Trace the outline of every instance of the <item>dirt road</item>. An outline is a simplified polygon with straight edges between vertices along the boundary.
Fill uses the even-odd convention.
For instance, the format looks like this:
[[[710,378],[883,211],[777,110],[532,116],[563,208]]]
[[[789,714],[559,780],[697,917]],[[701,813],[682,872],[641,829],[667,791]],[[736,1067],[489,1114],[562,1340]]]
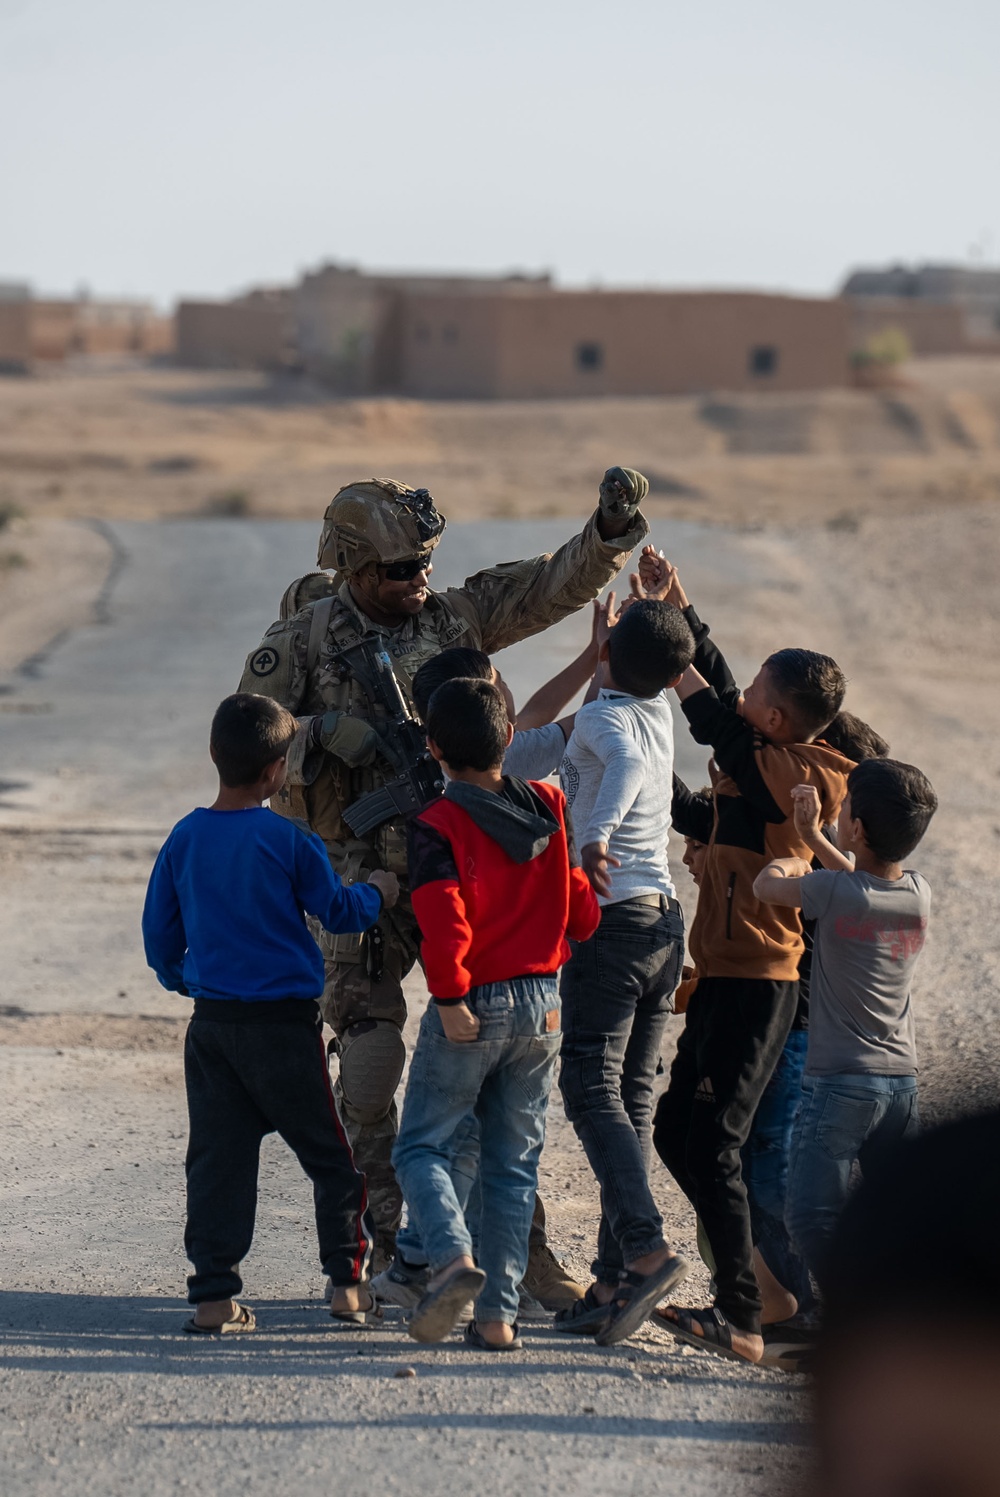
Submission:
[[[280,1484],[305,1493],[355,1490],[562,1493],[772,1493],[803,1468],[806,1401],[800,1381],[682,1353],[654,1328],[616,1351],[567,1345],[542,1326],[528,1328],[528,1352],[509,1361],[417,1348],[394,1320],[375,1333],[333,1334],[323,1313],[306,1184],[273,1139],[265,1150],[259,1230],[246,1274],[262,1330],[250,1341],[210,1346],[181,1339],[183,1095],[178,1052],[187,1003],[162,992],[141,962],[136,925],[151,858],[171,822],[211,792],[205,745],[209,715],[271,618],[286,580],[312,563],[315,526],[288,522],[188,521],[161,524],[115,523],[106,536],[117,561],[97,617],[65,635],[48,654],[0,680],[0,942],[0,1113],[7,1142],[0,1178],[2,1240],[0,1444],[8,1494],[263,1493]],[[656,532],[740,673],[750,672],[769,649],[796,642],[836,653],[852,681],[850,703],[936,781],[943,807],[919,860],[935,890],[934,930],[917,995],[928,1110],[985,1099],[1000,1072],[993,889],[998,817],[997,601],[992,581],[1000,521],[986,506],[833,530],[730,532],[677,524]],[[542,1167],[554,1243],[582,1275],[591,1252],[596,1196],[581,1154],[556,1105]],[[434,584],[456,581],[477,565],[546,548],[568,533],[569,521],[451,526]],[[499,659],[520,700],[579,647],[585,625],[578,619]],[[676,1241],[693,1252],[691,1213],[661,1170],[655,1188]],[[678,735],[684,771],[697,781],[702,767],[682,728]],[[691,908],[690,888],[677,860],[679,892]]]

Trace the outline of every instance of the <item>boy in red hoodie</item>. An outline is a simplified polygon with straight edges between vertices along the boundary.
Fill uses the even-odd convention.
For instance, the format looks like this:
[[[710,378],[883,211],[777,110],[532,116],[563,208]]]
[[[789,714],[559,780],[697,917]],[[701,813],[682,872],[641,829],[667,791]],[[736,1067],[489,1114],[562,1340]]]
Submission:
[[[525,1270],[547,1102],[561,1041],[557,972],[570,955],[566,936],[584,942],[598,926],[599,908],[567,835],[564,798],[556,787],[503,776],[502,762],[512,734],[501,692],[487,681],[457,679],[435,690],[427,717],[428,747],[448,776],[445,795],[410,824],[409,875],[413,904],[423,936],[422,958],[432,999],[424,1015],[411,1067],[393,1165],[433,1270],[427,1290],[410,1319],[410,1334],[422,1342],[440,1341],[451,1332],[465,1303],[476,1298],[476,1318],[465,1330],[466,1343],[479,1349],[508,1350],[518,1348],[518,1288]],[[470,1237],[450,1173],[457,1142],[473,1114],[481,1125],[481,1269],[475,1266]]]

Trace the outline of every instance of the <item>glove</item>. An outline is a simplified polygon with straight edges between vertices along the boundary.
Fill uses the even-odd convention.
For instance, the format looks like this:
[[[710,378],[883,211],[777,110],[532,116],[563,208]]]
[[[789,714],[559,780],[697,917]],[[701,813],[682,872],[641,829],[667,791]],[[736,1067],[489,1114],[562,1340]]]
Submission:
[[[648,480],[640,473],[635,470],[617,467],[607,469],[600,487],[600,507],[602,514],[608,517],[632,519],[649,490]]]
[[[315,730],[316,741],[325,750],[351,767],[371,765],[380,751],[384,751],[383,742],[377,731],[369,724],[345,712],[331,711],[315,720],[319,726]]]

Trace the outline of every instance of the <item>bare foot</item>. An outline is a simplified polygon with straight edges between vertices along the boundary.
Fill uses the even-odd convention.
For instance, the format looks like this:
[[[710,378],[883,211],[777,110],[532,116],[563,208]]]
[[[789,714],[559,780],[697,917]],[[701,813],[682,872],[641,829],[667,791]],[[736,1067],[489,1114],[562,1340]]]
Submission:
[[[330,1305],[332,1313],[354,1312],[373,1309],[374,1304],[374,1298],[367,1284],[334,1287]]]
[[[483,1339],[493,1346],[500,1347],[509,1345],[515,1340],[515,1332],[513,1326],[503,1322],[494,1322],[475,1322],[476,1328]]]
[[[663,1247],[641,1257],[626,1263],[626,1268],[630,1271],[646,1276],[656,1271],[675,1256],[671,1248],[665,1245]]]
[[[707,1339],[709,1350],[719,1344],[705,1334],[705,1325],[701,1316],[710,1315],[711,1311],[690,1310],[669,1305],[655,1309],[655,1316],[663,1321],[681,1325],[684,1330],[701,1339]],[[761,1335],[741,1332],[730,1325],[731,1351],[753,1365],[760,1362],[764,1352],[764,1344]],[[685,1321],[690,1317],[690,1324],[681,1322],[683,1316]]]
[[[236,1302],[230,1299],[215,1301],[201,1301],[196,1307],[193,1317],[194,1323],[200,1327],[211,1328],[216,1328],[226,1322],[234,1319],[238,1313]]]
[[[761,1323],[767,1326],[790,1319],[797,1312],[798,1302],[794,1295],[784,1287],[771,1271],[757,1248],[754,1248],[754,1268],[762,1298]]]

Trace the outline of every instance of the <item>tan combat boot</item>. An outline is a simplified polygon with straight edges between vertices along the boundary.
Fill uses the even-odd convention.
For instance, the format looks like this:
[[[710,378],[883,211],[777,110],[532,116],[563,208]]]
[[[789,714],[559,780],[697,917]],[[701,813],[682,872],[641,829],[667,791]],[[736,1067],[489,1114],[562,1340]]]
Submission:
[[[523,1281],[524,1288],[550,1313],[567,1308],[584,1297],[585,1288],[573,1280],[556,1258],[547,1244],[543,1242],[530,1245],[527,1267]]]

